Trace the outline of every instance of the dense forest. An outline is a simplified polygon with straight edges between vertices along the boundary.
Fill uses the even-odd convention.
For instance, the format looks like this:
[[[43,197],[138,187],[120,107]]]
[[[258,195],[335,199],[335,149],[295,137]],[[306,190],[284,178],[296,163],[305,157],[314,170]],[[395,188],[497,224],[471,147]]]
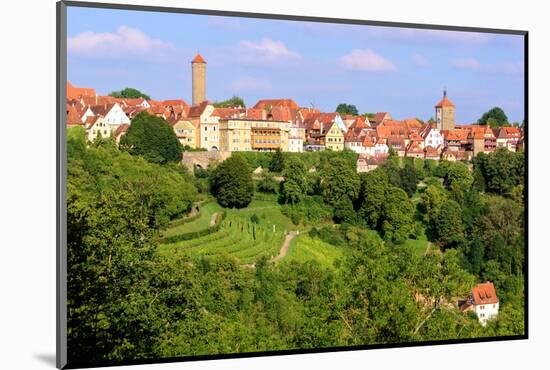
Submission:
[[[489,155],[479,154],[472,163],[401,160],[394,155],[375,171],[358,174],[355,169],[356,156],[353,152],[293,153],[237,153],[217,167],[189,171],[175,161],[145,158],[134,148],[118,148],[113,139],[100,139],[88,144],[80,128],[68,130],[67,224],[68,236],[68,347],[70,364],[194,355],[407,342],[524,334],[524,154],[499,150]],[[172,221],[190,215],[198,201],[211,198],[227,208],[244,208],[256,197],[266,196],[276,199],[280,212],[312,239],[340,249],[343,254],[329,268],[314,259],[276,264],[265,255],[246,268],[239,259],[223,253],[211,256],[179,253],[167,257],[158,253],[162,233]],[[455,302],[468,296],[472,286],[481,281],[493,281],[501,302],[499,316],[483,328],[473,313],[460,313]],[[416,239],[429,240],[430,252],[416,253],[413,246]],[[253,176],[253,170],[259,166],[266,169],[260,177]]]

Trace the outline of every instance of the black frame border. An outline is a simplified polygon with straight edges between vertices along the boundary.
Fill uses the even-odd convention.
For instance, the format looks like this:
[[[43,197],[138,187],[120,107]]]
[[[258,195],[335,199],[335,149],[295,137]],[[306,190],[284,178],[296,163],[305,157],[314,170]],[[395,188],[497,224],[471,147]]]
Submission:
[[[529,32],[525,30],[517,30],[475,27],[395,22],[309,16],[187,8],[123,4],[63,0],[56,3],[56,106],[57,135],[56,148],[56,177],[57,181],[56,194],[57,201],[56,220],[56,286],[56,367],[60,369],[87,368],[131,365],[181,362],[304,354],[356,351],[360,350],[417,347],[440,345],[492,342],[529,339],[529,302],[528,297],[529,263],[528,183],[529,173],[528,161],[529,153],[528,147],[529,115],[529,70],[528,66],[529,56]],[[90,363],[67,363],[67,294],[66,290],[67,276],[66,195],[67,166],[66,149],[66,119],[65,108],[67,73],[67,7],[72,7],[155,12],[281,20],[360,25],[451,31],[472,32],[515,35],[524,36],[524,140],[525,165],[524,194],[525,264],[524,289],[524,331],[523,335],[397,343],[383,344],[370,344],[351,346],[283,350],[173,357],[164,358],[116,361],[105,361]]]

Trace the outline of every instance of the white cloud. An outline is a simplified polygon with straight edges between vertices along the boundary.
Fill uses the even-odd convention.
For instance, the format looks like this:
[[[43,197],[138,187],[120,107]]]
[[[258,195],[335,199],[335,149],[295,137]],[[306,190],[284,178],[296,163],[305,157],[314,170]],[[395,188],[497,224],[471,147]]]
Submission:
[[[483,63],[474,58],[459,58],[450,61],[451,66],[457,69],[484,72],[492,73],[515,74],[519,74],[523,73],[524,67],[522,63],[512,63],[508,62],[496,63]]]
[[[265,38],[258,42],[247,40],[241,40],[239,43],[239,52],[237,56],[240,60],[246,62],[263,63],[274,64],[287,62],[287,61],[301,58],[299,53],[288,49],[284,42],[271,39],[272,38]]]
[[[471,70],[480,70],[482,66],[480,62],[476,59],[472,58],[460,58],[452,60],[450,62],[452,66],[458,69]]]
[[[430,64],[431,64],[429,60],[423,56],[417,53],[413,53],[411,57],[414,63],[419,66],[424,67],[430,66]]]
[[[93,32],[84,32],[72,37],[68,38],[68,52],[74,54],[101,57],[118,57],[128,55],[141,55],[157,57],[171,51],[175,50],[175,47],[171,44],[158,39],[153,39],[138,29],[125,26],[121,26],[114,32],[97,33]]]
[[[354,49],[349,53],[339,58],[341,63],[345,68],[352,70],[357,70],[371,72],[388,72],[397,70],[396,66],[389,60],[377,54],[369,49]]]
[[[239,92],[254,92],[269,91],[272,87],[269,81],[252,77],[244,77],[235,80],[231,82],[229,86],[232,91]]]

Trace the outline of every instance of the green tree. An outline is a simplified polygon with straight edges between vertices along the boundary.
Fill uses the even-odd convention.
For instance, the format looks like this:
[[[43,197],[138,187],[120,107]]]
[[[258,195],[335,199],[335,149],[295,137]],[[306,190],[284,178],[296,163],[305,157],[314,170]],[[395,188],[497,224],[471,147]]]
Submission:
[[[402,241],[406,239],[414,228],[414,208],[406,193],[402,189],[391,186],[385,189],[385,203],[383,207],[382,223],[381,232],[386,240],[397,241]]]
[[[231,208],[245,208],[252,200],[254,188],[251,171],[246,162],[241,156],[231,156],[220,164],[216,168],[213,172],[211,182],[211,189],[212,193],[217,199],[221,206]]]
[[[275,172],[277,173],[281,172],[284,168],[285,162],[285,155],[280,149],[276,150],[272,157],[269,165],[269,169],[271,172]]]
[[[320,172],[322,195],[325,202],[331,205],[335,205],[342,197],[347,196],[351,201],[355,201],[358,195],[360,184],[357,172],[348,162],[341,158],[337,158],[332,161],[325,163]]]
[[[523,152],[512,152],[504,148],[500,148],[488,155],[481,155],[481,152],[474,160],[474,169],[480,171],[484,178],[485,187],[488,192],[499,194],[505,194],[509,192],[516,186],[524,182],[525,158]]]
[[[334,221],[338,223],[355,223],[357,219],[356,213],[353,206],[352,202],[348,196],[342,196],[336,203],[334,206]]]
[[[293,204],[298,203],[302,200],[306,193],[308,186],[307,172],[303,162],[297,157],[293,156],[288,158],[282,174],[285,180],[281,184],[280,199],[282,203],[289,203]]]
[[[69,130],[67,144],[68,164],[67,197],[67,335],[70,363],[83,365],[106,360],[141,359],[155,356],[154,345],[163,330],[163,310],[158,304],[151,304],[155,299],[155,291],[148,285],[157,272],[153,266],[156,247],[154,243],[155,235],[173,218],[189,212],[196,197],[196,192],[189,179],[189,174],[169,166],[160,166],[120,151],[113,145],[86,146],[82,129]]]
[[[462,210],[459,204],[453,200],[449,199],[442,204],[435,221],[436,241],[444,246],[448,246],[455,245],[464,238],[464,230],[462,220]]]
[[[498,107],[494,107],[488,111],[483,114],[481,118],[478,119],[478,124],[483,124],[483,125],[487,124],[491,125],[491,122],[494,126],[493,127],[501,126],[505,125],[509,125],[508,118],[502,108]],[[493,119],[493,121],[489,122],[490,119]]]
[[[353,115],[355,116],[359,115],[358,111],[355,105],[343,103],[342,103],[337,106],[336,111],[338,113],[342,115]]]
[[[257,184],[257,189],[259,192],[268,193],[277,193],[277,191],[279,184],[274,180],[273,176],[267,175],[265,175]]]
[[[415,168],[413,162],[407,161],[402,169],[399,170],[400,180],[400,186],[407,194],[410,198],[415,192],[417,187],[418,179],[417,171]]]
[[[366,173],[360,173],[360,190],[357,202],[359,207],[358,212],[359,217],[365,220],[368,226],[374,229],[380,229],[384,210],[386,190],[390,185],[386,172],[381,169],[376,169]]]
[[[468,168],[466,164],[459,162],[449,162],[448,164],[445,178],[446,182],[450,187],[452,189],[463,191],[469,190],[472,185],[473,181],[473,177]]]
[[[147,100],[151,99],[149,95],[145,94],[138,90],[134,88],[130,88],[128,87],[118,91],[113,91],[108,95],[117,98],[143,98]]]
[[[162,164],[170,162],[177,162],[181,161],[182,155],[182,146],[171,126],[162,118],[149,115],[147,112],[140,112],[133,120],[126,134],[121,138],[120,145],[121,149],[128,151],[130,154],[143,156],[149,162]]]
[[[236,96],[232,96],[231,98],[221,101],[213,103],[214,107],[225,108],[235,108],[237,107],[246,108],[246,106],[244,100],[240,97]]]

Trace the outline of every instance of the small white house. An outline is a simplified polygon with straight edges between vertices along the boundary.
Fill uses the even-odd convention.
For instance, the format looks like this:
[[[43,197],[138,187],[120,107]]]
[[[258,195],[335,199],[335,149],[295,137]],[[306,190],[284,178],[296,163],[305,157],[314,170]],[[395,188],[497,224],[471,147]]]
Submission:
[[[493,283],[489,282],[479,284],[472,288],[472,292],[468,299],[459,307],[462,312],[474,311],[478,318],[478,319],[482,326],[486,326],[487,321],[497,317],[499,309],[499,299],[496,293]]]
[[[443,145],[444,139],[444,138],[439,129],[427,126],[424,130],[422,130],[421,134],[424,140],[424,147],[432,146],[432,147],[436,148],[442,145]]]
[[[117,102],[113,104],[108,104],[91,106],[90,108],[94,114],[94,116],[102,116],[106,124],[114,131],[122,124],[130,124],[130,120],[121,107]]]

